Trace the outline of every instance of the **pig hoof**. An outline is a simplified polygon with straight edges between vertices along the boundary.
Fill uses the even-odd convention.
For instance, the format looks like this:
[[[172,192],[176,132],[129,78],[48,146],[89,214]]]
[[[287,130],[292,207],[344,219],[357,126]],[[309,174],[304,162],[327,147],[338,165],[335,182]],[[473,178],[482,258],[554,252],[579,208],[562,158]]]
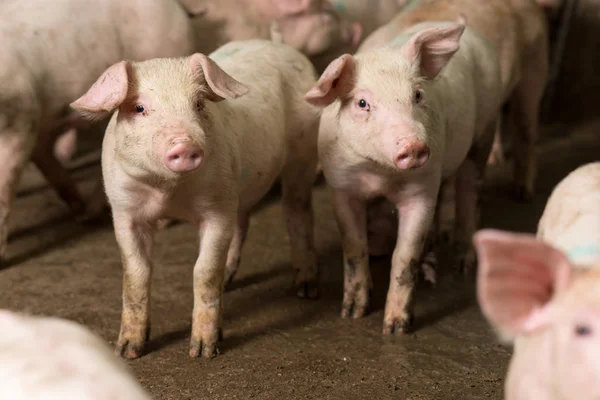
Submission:
[[[516,201],[524,203],[528,203],[532,201],[534,196],[532,191],[529,190],[523,186],[518,186],[516,189],[515,195]]]
[[[356,319],[364,317],[366,314],[368,304],[359,304],[354,301],[350,303],[345,303],[342,305],[341,318],[350,318]]]
[[[219,353],[216,341],[215,343],[208,343],[191,341],[190,345],[189,352],[190,357],[195,358],[201,357],[204,358],[212,358],[216,357]]]
[[[318,296],[318,286],[317,282],[305,282],[298,285],[297,286],[297,296],[301,298],[316,299]]]
[[[396,318],[391,321],[384,321],[383,334],[386,335],[402,335],[410,332],[410,330],[412,327],[414,319],[412,314],[410,314],[405,318]]]
[[[135,345],[131,343],[127,340],[122,341],[120,340],[117,344],[115,351],[115,354],[122,358],[129,359],[135,359],[141,357],[143,352],[143,345]]]

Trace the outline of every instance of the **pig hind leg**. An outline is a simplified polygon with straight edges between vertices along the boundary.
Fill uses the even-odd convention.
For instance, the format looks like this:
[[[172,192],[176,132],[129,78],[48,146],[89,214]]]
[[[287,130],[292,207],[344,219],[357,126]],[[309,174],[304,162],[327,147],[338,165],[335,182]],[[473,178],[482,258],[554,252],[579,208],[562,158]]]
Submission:
[[[68,172],[58,160],[53,153],[53,148],[43,141],[39,141],[32,155],[32,160],[52,186],[58,193],[62,200],[66,202],[69,207],[74,214],[79,215],[83,213],[85,209],[85,204],[74,183],[70,177]]]
[[[516,185],[516,198],[521,201],[529,201],[533,196],[537,165],[536,156],[536,142],[538,131],[540,105],[544,91],[547,74],[546,43],[541,43],[530,59],[525,59],[522,78],[509,100],[509,117],[506,121],[511,124],[510,128],[513,139],[512,147],[515,160],[514,178]]]
[[[455,179],[456,210],[454,252],[457,257],[459,271],[467,275],[472,271],[476,261],[475,251],[472,244],[472,238],[477,228],[479,219],[480,207],[480,192],[483,182],[483,177],[492,139],[498,123],[494,122],[489,124],[484,135],[485,138],[490,138],[490,143],[479,143],[472,148],[467,158],[460,167]]]
[[[236,273],[240,263],[241,252],[247,233],[249,225],[249,220],[250,216],[248,212],[242,212],[240,211],[235,229],[233,238],[228,251],[225,275],[225,280],[226,284],[230,284]]]
[[[31,151],[28,147],[26,138],[20,132],[1,132],[0,135],[0,232],[0,266],[6,257],[8,233],[8,219],[10,214],[12,203],[15,197],[16,191],[24,168],[28,163]]]
[[[290,240],[292,265],[295,272],[295,283],[299,297],[308,298],[316,298],[318,294],[318,269],[316,251],[314,244],[312,194],[312,190],[316,177],[317,155],[316,134],[311,136],[312,132],[317,132],[317,123],[309,129],[312,130],[296,137],[296,144],[303,144],[299,146],[292,146],[281,175],[282,191],[282,203]]]

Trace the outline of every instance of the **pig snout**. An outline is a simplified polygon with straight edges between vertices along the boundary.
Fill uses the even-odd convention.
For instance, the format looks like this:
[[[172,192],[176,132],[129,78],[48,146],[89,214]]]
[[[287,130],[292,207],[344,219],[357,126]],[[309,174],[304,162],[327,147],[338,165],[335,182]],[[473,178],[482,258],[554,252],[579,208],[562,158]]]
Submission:
[[[202,163],[204,156],[204,152],[202,148],[190,140],[183,139],[175,142],[166,152],[164,158],[164,164],[171,171],[180,173],[193,171],[199,168]]]
[[[428,161],[430,154],[429,147],[424,143],[420,141],[412,141],[412,142],[405,144],[403,148],[398,152],[394,159],[394,163],[397,168],[404,170],[415,169],[423,166]]]

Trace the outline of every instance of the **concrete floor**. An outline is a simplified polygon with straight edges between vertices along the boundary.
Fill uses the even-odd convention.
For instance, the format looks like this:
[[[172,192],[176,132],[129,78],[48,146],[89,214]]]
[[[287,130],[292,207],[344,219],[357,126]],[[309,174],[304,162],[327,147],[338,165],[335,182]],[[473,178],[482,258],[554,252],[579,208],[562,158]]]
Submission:
[[[370,314],[361,320],[342,320],[339,315],[342,292],[341,251],[327,189],[322,183],[315,188],[316,238],[322,267],[320,300],[301,300],[294,296],[287,240],[279,203],[275,196],[255,213],[238,276],[225,295],[224,338],[220,356],[212,360],[192,359],[187,355],[192,305],[192,267],[198,252],[196,234],[190,225],[179,224],[157,234],[152,303],[152,335],[146,356],[128,363],[140,381],[157,399],[369,399],[502,399],[502,385],[511,350],[498,345],[482,317],[474,298],[474,285],[446,275],[435,289],[424,283],[417,290],[415,333],[402,337],[381,336],[384,303],[388,281],[389,259],[372,264],[375,291]],[[11,223],[8,266],[0,271],[0,306],[31,313],[61,316],[86,325],[112,344],[116,339],[120,322],[121,264],[110,221],[92,225],[77,224],[69,217],[65,208],[32,167],[17,200]],[[482,215],[483,226],[533,232],[552,187],[576,166],[600,159],[599,125],[589,124],[562,132],[570,137],[548,141],[540,147],[538,195],[532,204],[517,204],[511,200],[509,167],[490,168]],[[89,194],[98,169],[97,154],[77,158],[73,172],[85,194]]]

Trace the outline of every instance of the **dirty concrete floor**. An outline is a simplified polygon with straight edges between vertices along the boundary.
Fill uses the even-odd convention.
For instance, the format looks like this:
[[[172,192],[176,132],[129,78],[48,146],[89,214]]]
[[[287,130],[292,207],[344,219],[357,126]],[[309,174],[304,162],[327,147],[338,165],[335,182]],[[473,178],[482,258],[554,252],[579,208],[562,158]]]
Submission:
[[[511,350],[497,344],[474,301],[474,285],[446,274],[436,289],[424,284],[418,287],[415,332],[403,337],[381,336],[384,301],[388,282],[389,259],[372,264],[375,291],[370,314],[361,320],[344,320],[339,317],[342,288],[341,252],[327,189],[322,183],[315,188],[316,238],[322,269],[319,301],[300,300],[294,296],[287,241],[280,206],[276,198],[262,206],[254,215],[238,276],[225,295],[224,336],[220,356],[212,360],[190,359],[187,354],[192,306],[192,267],[198,252],[195,229],[182,223],[157,234],[152,299],[152,335],[146,356],[128,363],[141,383],[158,399],[369,399],[502,399],[502,383]],[[11,224],[8,265],[0,273],[0,306],[36,314],[55,315],[83,323],[112,344],[117,337],[120,319],[121,263],[110,222],[87,226],[74,222],[54,193],[48,189],[32,166],[17,200]],[[600,125],[589,125],[569,130],[570,138],[553,139],[540,146],[538,195],[532,204],[517,204],[511,200],[509,167],[490,169],[484,197],[483,226],[533,232],[547,198],[554,185],[571,170],[583,163],[600,159]],[[72,172],[87,195],[98,171],[97,154],[77,158]]]

